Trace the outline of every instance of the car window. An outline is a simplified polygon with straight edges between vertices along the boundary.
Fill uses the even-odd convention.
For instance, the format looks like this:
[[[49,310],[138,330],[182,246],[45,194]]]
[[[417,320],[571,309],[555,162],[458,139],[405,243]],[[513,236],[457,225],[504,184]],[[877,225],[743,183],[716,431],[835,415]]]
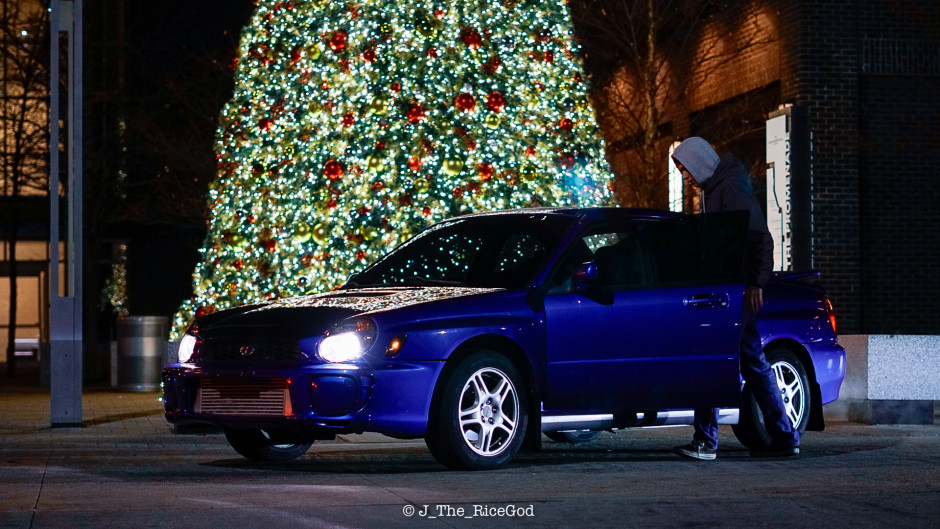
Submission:
[[[568,217],[539,215],[527,216],[513,215],[497,216],[470,218],[433,227],[393,252],[354,278],[354,286],[431,285],[445,285],[496,288],[520,288],[526,285],[544,263],[551,249],[555,247],[573,222]]]
[[[592,227],[574,241],[553,276],[553,292],[570,290],[570,277],[580,264],[592,260],[597,267],[599,286],[617,290],[657,288],[736,280],[740,279],[743,260],[743,246],[746,222],[737,212],[662,219],[633,219],[623,222]]]

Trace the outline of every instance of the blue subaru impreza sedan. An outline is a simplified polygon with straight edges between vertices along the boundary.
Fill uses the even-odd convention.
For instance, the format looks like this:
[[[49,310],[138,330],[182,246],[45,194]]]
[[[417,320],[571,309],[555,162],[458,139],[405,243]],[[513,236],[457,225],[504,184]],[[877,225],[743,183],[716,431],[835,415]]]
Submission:
[[[221,427],[233,448],[245,457],[260,460],[286,460],[302,456],[316,440],[332,439],[336,434],[375,432],[398,438],[424,438],[432,454],[445,466],[463,469],[489,469],[508,464],[523,446],[539,447],[542,432],[559,442],[587,441],[601,431],[692,423],[692,408],[720,407],[720,423],[732,424],[737,437],[748,447],[759,448],[769,443],[761,415],[740,376],[738,352],[743,294],[743,248],[747,219],[745,213],[687,216],[658,211],[614,208],[524,209],[465,216],[432,226],[353,277],[339,290],[230,309],[197,318],[179,345],[179,362],[163,370],[166,419],[177,425],[201,423]],[[836,340],[834,311],[823,290],[811,281],[815,274],[777,273],[767,286],[758,324],[768,361],[772,364],[789,417],[800,431],[823,428],[822,405],[837,399],[845,370],[845,353]]]

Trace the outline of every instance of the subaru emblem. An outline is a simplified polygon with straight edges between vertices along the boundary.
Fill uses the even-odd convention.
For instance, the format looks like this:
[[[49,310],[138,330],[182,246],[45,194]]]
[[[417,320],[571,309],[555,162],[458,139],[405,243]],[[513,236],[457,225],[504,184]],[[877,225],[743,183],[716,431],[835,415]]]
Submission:
[[[252,356],[255,352],[255,347],[248,345],[247,345],[240,347],[239,352],[242,357],[248,357]]]

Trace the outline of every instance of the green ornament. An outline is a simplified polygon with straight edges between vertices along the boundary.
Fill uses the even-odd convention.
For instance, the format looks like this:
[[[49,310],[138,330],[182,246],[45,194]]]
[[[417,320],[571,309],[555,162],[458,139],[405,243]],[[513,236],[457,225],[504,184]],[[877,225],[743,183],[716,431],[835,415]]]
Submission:
[[[321,48],[316,44],[312,44],[305,49],[306,56],[315,61],[319,59],[322,53]]]

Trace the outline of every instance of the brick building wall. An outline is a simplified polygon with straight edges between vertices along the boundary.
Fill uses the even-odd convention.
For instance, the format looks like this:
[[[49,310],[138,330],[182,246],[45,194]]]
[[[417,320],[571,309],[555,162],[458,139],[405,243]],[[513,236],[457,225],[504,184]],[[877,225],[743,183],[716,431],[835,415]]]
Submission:
[[[812,247],[814,266],[821,269],[840,317],[841,333],[940,334],[940,277],[935,269],[939,254],[940,220],[936,169],[940,164],[940,103],[940,83],[938,58],[940,5],[929,0],[908,1],[903,3],[867,0],[799,1],[788,4],[795,25],[780,29],[795,43],[784,47],[796,51],[793,63],[783,70],[782,99],[809,105],[814,143],[812,185],[813,234]]]
[[[940,333],[940,189],[940,66],[940,5],[935,0],[904,1],[903,8],[897,9],[882,2],[865,1],[857,29],[860,49],[859,82],[860,184],[861,188],[860,221],[862,309],[861,328],[865,333],[910,334],[936,334]]]

